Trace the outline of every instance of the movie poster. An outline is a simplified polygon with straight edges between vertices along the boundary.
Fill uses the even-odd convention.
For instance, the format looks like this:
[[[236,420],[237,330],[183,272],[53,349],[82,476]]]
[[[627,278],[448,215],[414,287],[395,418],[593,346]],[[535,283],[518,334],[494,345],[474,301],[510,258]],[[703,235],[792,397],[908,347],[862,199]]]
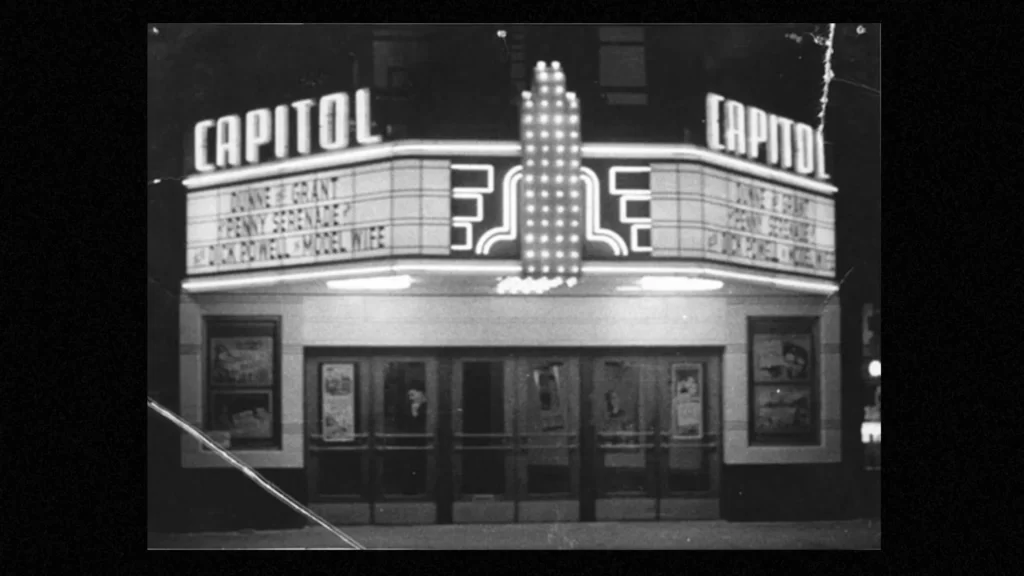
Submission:
[[[600,382],[596,391],[598,404],[596,412],[598,429],[601,434],[599,441],[604,457],[604,467],[623,468],[643,468],[645,464],[645,451],[639,448],[643,439],[637,433],[642,430],[640,415],[642,411],[640,390],[639,371],[636,367],[616,362],[604,363],[604,376]]]
[[[211,356],[211,388],[272,388],[274,372],[273,366],[274,356],[273,337],[236,337],[232,338],[210,338]]]
[[[525,377],[526,392],[529,398],[520,433],[530,435],[523,441],[528,442],[527,459],[530,466],[551,466],[560,467],[569,465],[566,433],[568,432],[566,391],[565,387],[566,367],[560,364],[532,367]]]
[[[355,364],[348,363],[344,364],[323,364],[321,376],[322,426],[321,432],[324,442],[349,442],[355,440]]]
[[[785,335],[769,334],[755,334],[753,340],[754,382],[759,383],[809,381],[811,368],[812,338],[810,334]]]
[[[214,430],[228,433],[230,440],[273,440],[273,399],[271,391],[214,391],[211,393],[212,411],[214,418]]]
[[[758,386],[755,390],[755,429],[756,433],[777,434],[806,434],[813,433],[811,391],[810,386],[779,385],[775,386]]]
[[[703,366],[699,364],[673,364],[672,369],[672,436],[676,439],[698,439],[703,437],[703,411],[704,381]]]
[[[565,410],[562,383],[562,366],[557,364],[533,370],[533,379],[538,393],[541,418],[541,427],[544,432],[560,431],[565,429]]]

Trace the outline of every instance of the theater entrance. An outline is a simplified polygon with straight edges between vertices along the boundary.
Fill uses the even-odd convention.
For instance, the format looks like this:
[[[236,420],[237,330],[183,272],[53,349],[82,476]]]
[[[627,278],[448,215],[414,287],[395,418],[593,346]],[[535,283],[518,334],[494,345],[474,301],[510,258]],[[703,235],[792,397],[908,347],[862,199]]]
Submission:
[[[307,473],[310,499],[317,511],[338,524],[484,523],[694,519],[718,518],[718,480],[721,458],[721,350],[656,355],[646,350],[637,354],[581,350],[551,351],[511,350],[448,351],[408,350],[405,354],[373,355],[338,349],[306,349]]]
[[[569,357],[521,356],[517,358],[485,357],[467,357],[456,359],[453,364],[452,412],[453,440],[453,495],[452,520],[457,523],[474,522],[566,521],[578,519],[578,416],[574,407],[578,397],[578,360]]]
[[[720,357],[716,355],[689,354],[676,356],[606,356],[593,358],[589,402],[592,437],[589,478],[594,492],[593,514],[596,521],[682,519],[709,519],[718,517],[718,471],[720,467]]]

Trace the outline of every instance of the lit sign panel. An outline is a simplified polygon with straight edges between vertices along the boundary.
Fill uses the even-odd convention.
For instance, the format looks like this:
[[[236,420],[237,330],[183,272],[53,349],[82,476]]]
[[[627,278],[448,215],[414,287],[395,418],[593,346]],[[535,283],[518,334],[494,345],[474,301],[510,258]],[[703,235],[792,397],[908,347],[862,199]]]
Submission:
[[[244,116],[230,115],[215,119],[206,119],[195,124],[193,134],[193,169],[199,174],[259,163],[268,159],[285,159],[295,155],[303,156],[318,152],[334,151],[349,147],[353,125],[355,142],[362,145],[381,143],[381,136],[371,134],[370,92],[367,88],[356,91],[354,107],[346,93],[327,94],[316,101],[306,98],[287,105],[278,105],[274,109],[262,108],[248,111]],[[354,108],[354,122],[351,117]]]
[[[655,258],[695,258],[791,273],[830,278],[835,277],[835,212],[833,199],[788,187],[737,175],[713,168],[681,164],[652,164],[652,214],[654,218],[653,242]]]
[[[522,240],[521,247],[522,275],[527,278],[572,278],[579,277],[583,227],[581,167],[580,126],[580,111],[576,94],[565,91],[565,75],[558,62],[553,62],[550,68],[540,61],[534,69],[533,92],[524,91],[521,111],[522,169],[522,191],[518,207],[523,212],[518,224]]]
[[[710,92],[706,98],[706,114],[707,146],[712,150],[725,152],[757,161],[761,159],[771,165],[823,180],[827,180],[829,176],[826,172],[823,135],[809,125],[768,113],[756,107],[748,106]]]
[[[545,218],[527,218],[528,193],[533,190],[535,200],[544,188],[528,188],[524,178],[524,166],[512,160],[494,158],[468,164],[452,163],[452,253],[461,257],[482,257],[500,259],[521,259],[524,248],[529,220],[543,227]],[[565,206],[562,214],[578,214],[577,250],[582,259],[647,259],[651,254],[650,181],[650,164],[591,161],[579,168],[579,203]],[[555,232],[547,232],[549,243],[558,240],[558,217],[546,219]],[[562,218],[562,230],[569,230],[574,219]],[[562,242],[574,242],[571,233],[563,232]],[[543,233],[534,231],[533,244],[538,245]],[[574,200],[569,192],[562,199]],[[559,188],[553,188],[554,193],[556,201]],[[577,212],[571,211],[574,205],[579,207]],[[580,264],[562,264],[571,267]]]
[[[821,134],[810,127],[713,94],[707,96],[708,149],[690,145],[588,144],[581,139],[580,102],[566,87],[565,73],[557,62],[535,67],[532,90],[523,94],[519,142],[407,141],[382,144],[371,132],[369,91],[357,90],[351,103],[346,93],[294,103],[198,123],[195,128],[195,170],[218,174],[196,176],[187,203],[187,272],[190,276],[406,256],[446,256],[520,261],[522,277],[506,286],[509,291],[539,290],[548,282],[574,284],[586,261],[660,259],[716,262],[741,267],[832,279],[835,275],[834,187],[821,181],[827,180]],[[241,165],[319,153],[318,158],[298,158],[248,170],[227,170]],[[380,145],[332,154],[355,143]]]
[[[188,198],[187,251],[187,272],[191,275],[325,263],[400,255],[449,255],[451,242],[448,228],[451,222],[449,164],[445,161],[399,160],[352,168],[348,168],[191,193]]]

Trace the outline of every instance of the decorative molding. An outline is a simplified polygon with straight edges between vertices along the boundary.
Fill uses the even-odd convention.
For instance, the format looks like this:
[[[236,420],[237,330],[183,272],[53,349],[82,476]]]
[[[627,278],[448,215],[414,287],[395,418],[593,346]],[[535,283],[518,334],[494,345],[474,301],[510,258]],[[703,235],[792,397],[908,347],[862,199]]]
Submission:
[[[470,251],[474,250],[473,239],[474,225],[483,221],[484,217],[484,194],[492,194],[495,190],[494,179],[494,166],[490,164],[452,164],[450,167],[452,171],[482,172],[486,173],[486,187],[460,187],[452,186],[452,198],[456,199],[471,200],[475,201],[475,214],[468,216],[459,216],[451,215],[452,227],[465,230],[466,234],[465,243],[460,245],[452,244],[450,249],[454,252],[461,251]]]
[[[248,181],[283,177],[303,172],[322,171],[359,163],[398,158],[453,158],[520,157],[522,143],[515,141],[428,140],[401,140],[393,142],[348,149],[279,161],[256,166],[236,168],[208,174],[193,175],[183,181],[184,187],[194,190]],[[585,143],[581,146],[583,158],[604,159],[635,159],[655,161],[695,162],[735,171],[750,176],[823,194],[834,194],[838,191],[834,185],[690,144],[645,144]]]

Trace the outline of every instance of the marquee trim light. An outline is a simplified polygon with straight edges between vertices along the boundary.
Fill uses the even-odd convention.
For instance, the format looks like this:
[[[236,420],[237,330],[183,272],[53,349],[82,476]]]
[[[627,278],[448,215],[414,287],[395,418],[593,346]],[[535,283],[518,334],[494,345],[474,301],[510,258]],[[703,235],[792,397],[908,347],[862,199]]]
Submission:
[[[641,291],[648,292],[694,292],[713,291],[721,289],[725,284],[721,280],[686,276],[643,276],[636,285],[618,287],[616,291],[629,292]]]
[[[838,190],[834,185],[760,164],[723,153],[688,144],[669,145],[657,144],[635,144],[583,143],[583,157],[597,159],[636,159],[656,161],[692,162],[703,162],[716,167],[737,171],[747,175],[821,194],[834,194]]]
[[[518,224],[518,185],[523,176],[523,168],[520,164],[509,170],[503,179],[502,191],[504,208],[501,225],[488,231],[481,237],[476,246],[476,254],[487,255],[495,244],[502,241],[513,241],[517,238]]]
[[[577,282],[576,278],[572,277],[565,279],[559,277],[547,278],[539,278],[516,276],[509,276],[501,279],[496,288],[497,293],[503,295],[509,294],[514,295],[543,294],[549,291],[562,286],[573,287]]]
[[[474,224],[482,222],[484,213],[483,204],[483,195],[494,193],[494,166],[489,164],[451,164],[450,168],[454,171],[483,171],[487,174],[486,187],[452,187],[454,199],[475,200],[475,214],[471,216],[458,216],[452,215],[452,227],[465,230],[466,236],[465,242],[458,245],[454,244],[450,247],[452,251],[473,251],[473,234]]]
[[[832,294],[838,290],[838,284],[825,281],[820,282],[799,280],[756,274],[739,273],[717,268],[703,267],[678,267],[671,264],[639,266],[630,264],[616,265],[612,263],[585,263],[583,270],[585,274],[600,275],[644,275],[665,274],[718,277],[728,280],[735,280],[785,289],[793,289],[815,293]]]
[[[326,282],[328,288],[338,290],[352,290],[356,291],[365,290],[373,291],[402,290],[411,287],[413,283],[412,277],[408,275],[390,275],[370,277],[333,280]]]
[[[634,252],[653,252],[653,246],[640,246],[638,240],[640,230],[651,230],[652,217],[628,217],[628,202],[645,202],[649,204],[651,200],[651,194],[650,189],[626,189],[617,187],[617,175],[621,173],[651,173],[651,166],[616,166],[609,169],[609,193],[614,196],[619,196],[619,222],[630,225],[630,249]]]
[[[480,255],[488,255],[496,243],[508,241],[515,241],[518,237],[518,184],[522,177],[522,166],[516,166],[506,173],[502,190],[504,207],[501,225],[490,230],[483,234],[477,243],[475,252]],[[585,212],[585,231],[586,239],[591,242],[602,243],[609,247],[615,256],[623,256],[629,253],[629,249],[625,241],[614,231],[600,227],[600,204],[599,200],[600,182],[594,170],[582,166],[582,178],[586,195]]]
[[[582,162],[580,139],[580,104],[575,93],[566,90],[566,78],[559,62],[538,61],[533,69],[532,91],[522,91],[520,123],[524,177],[524,194],[519,197],[520,209],[525,212],[525,219],[516,223],[521,230],[521,277],[544,281],[551,275],[559,282],[567,278],[579,278],[582,248],[580,232],[580,169]]]
[[[600,181],[596,173],[588,167],[583,167],[582,172],[587,196],[586,211],[586,222],[585,231],[587,240],[591,242],[599,242],[609,246],[615,256],[625,256],[630,252],[624,240],[616,232],[601,227],[600,185]]]
[[[377,265],[325,270],[284,273],[272,273],[248,274],[241,277],[209,279],[186,279],[182,284],[182,289],[187,292],[204,292],[238,288],[263,286],[284,283],[334,279],[341,277],[365,275],[395,274],[402,272],[434,273],[443,274],[506,274],[518,271],[518,266],[514,263],[483,262],[473,261],[452,261],[444,263],[438,263],[407,261],[398,261],[387,265]]]
[[[182,181],[185,187],[193,190],[251,180],[285,177],[298,172],[339,168],[349,164],[406,157],[435,157],[439,158],[462,157],[515,157],[519,155],[519,143],[509,141],[449,140],[402,140],[392,142],[345,149],[310,156],[278,161],[256,166],[232,169],[216,172],[191,176]]]
[[[186,177],[182,184],[191,191],[250,180],[280,178],[299,172],[334,169],[350,164],[407,157],[428,157],[443,158],[520,157],[521,143],[513,141],[449,140],[404,140],[324,153],[312,156],[289,159],[255,166],[238,168]],[[693,145],[582,143],[581,148],[583,159],[634,159],[654,161],[701,162],[781,184],[823,194],[835,194],[838,188],[831,184]]]
[[[376,275],[405,273],[467,275],[514,275],[520,271],[520,263],[514,260],[485,262],[465,260],[440,263],[409,260],[398,260],[386,265],[375,265],[302,272],[248,274],[240,277],[209,279],[186,279],[182,284],[183,291],[195,293],[272,285],[283,283],[324,280],[363,275]],[[640,265],[633,263],[617,263],[613,262],[591,263],[584,262],[582,272],[586,274],[611,276],[620,275],[668,275],[703,276],[740,281],[783,289],[829,295],[839,290],[835,282],[797,280],[766,275],[742,273],[708,267],[681,266],[673,263]]]

